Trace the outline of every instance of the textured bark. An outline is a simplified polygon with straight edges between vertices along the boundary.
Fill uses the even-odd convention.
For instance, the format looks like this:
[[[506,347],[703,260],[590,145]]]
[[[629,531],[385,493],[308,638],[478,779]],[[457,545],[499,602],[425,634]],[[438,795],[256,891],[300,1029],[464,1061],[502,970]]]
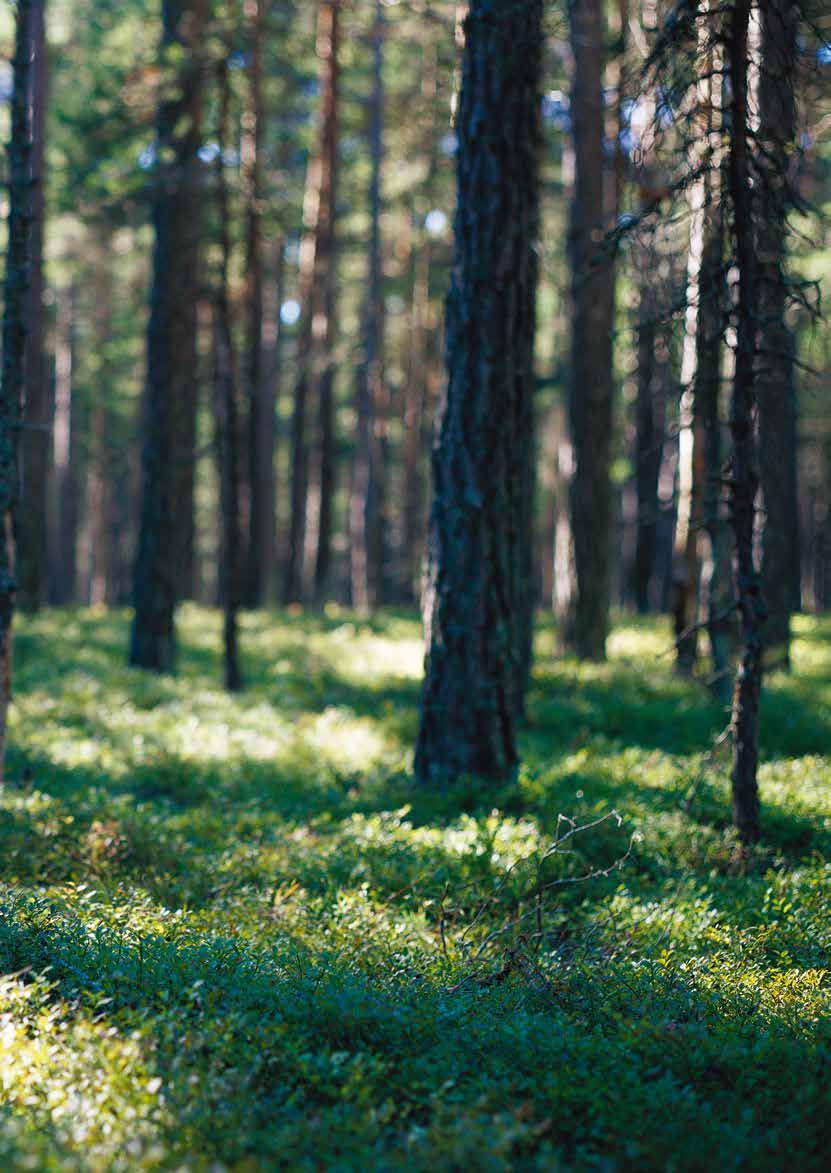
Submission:
[[[241,181],[244,206],[246,271],[245,294],[246,342],[245,380],[248,402],[248,470],[249,498],[245,603],[251,607],[261,606],[264,601],[270,561],[273,556],[275,523],[274,445],[275,441],[274,402],[264,379],[263,350],[264,283],[262,228],[263,203],[262,160],[265,123],[263,96],[263,47],[266,0],[244,0],[244,14],[247,30],[250,62],[247,99],[243,114],[241,156]]]
[[[12,624],[17,591],[14,528],[19,496],[19,440],[23,416],[27,330],[26,303],[30,265],[31,133],[31,111],[28,99],[33,27],[33,4],[28,0],[18,0],[17,7],[11,107],[11,132],[8,150],[8,229],[3,330],[2,372],[0,376],[0,782],[4,772],[8,710],[11,694],[11,656]]]
[[[610,592],[612,499],[610,468],[613,417],[612,336],[614,299],[612,254],[604,238],[605,214],[604,102],[603,93],[604,53],[603,4],[598,0],[571,0],[569,7],[574,70],[571,107],[575,157],[575,184],[572,204],[569,249],[572,274],[572,300],[570,413],[575,455],[575,469],[571,494],[571,515],[577,586],[573,627],[574,649],[580,658],[601,660],[605,657]]]
[[[364,311],[362,362],[358,365],[356,390],[357,432],[350,509],[351,592],[353,605],[364,612],[374,609],[384,600],[385,546],[384,515],[386,477],[385,442],[386,409],[385,398],[383,260],[381,233],[383,145],[384,85],[383,72],[385,31],[384,10],[379,0],[376,9],[373,37],[373,90],[369,110],[368,138],[371,162],[369,193],[370,224],[367,271],[367,295]]]
[[[28,298],[28,329],[26,359],[25,426],[22,443],[22,473],[21,506],[18,521],[18,604],[24,612],[36,612],[43,601],[47,560],[47,516],[51,410],[50,381],[45,345],[45,322],[43,299],[44,190],[42,180],[45,149],[45,123],[48,67],[45,28],[45,0],[32,0],[32,56],[29,80],[29,94],[32,147],[29,164],[32,182],[30,197],[30,264]]]
[[[757,777],[759,704],[762,678],[763,633],[765,610],[753,547],[756,497],[759,485],[755,423],[756,342],[758,318],[758,290],[748,126],[748,27],[752,0],[735,0],[727,39],[731,90],[731,127],[729,157],[729,188],[732,206],[735,259],[738,275],[737,336],[731,411],[732,456],[731,517],[734,532],[737,570],[736,590],[741,620],[741,662],[733,697],[733,753],[732,786],[734,822],[744,843],[754,843],[761,836]]]
[[[220,501],[220,547],[218,584],[223,613],[224,682],[228,691],[238,691],[242,687],[237,618],[240,601],[242,572],[240,561],[239,486],[239,422],[237,377],[228,289],[231,250],[230,215],[224,160],[228,131],[230,96],[226,58],[219,65],[219,122],[217,136],[219,147],[215,169],[220,251],[220,262],[214,298],[214,394]]]
[[[321,0],[318,21],[317,50],[320,66],[321,119],[318,149],[309,164],[304,201],[305,234],[300,257],[300,292],[303,311],[297,353],[297,370],[291,434],[291,476],[289,537],[283,589],[284,603],[300,602],[310,591],[313,582],[322,588],[328,575],[331,537],[331,507],[334,484],[334,424],[333,415],[335,283],[335,220],[337,185],[340,0]],[[309,410],[317,398],[317,438],[311,451],[307,431]]]
[[[790,613],[800,606],[798,583],[793,570],[800,565],[799,518],[797,486],[797,406],[793,373],[794,341],[786,319],[788,293],[784,273],[787,245],[787,224],[789,203],[788,170],[794,148],[796,117],[794,96],[799,8],[792,0],[770,0],[761,7],[762,31],[762,57],[759,90],[759,165],[762,173],[757,234],[757,252],[759,263],[759,320],[762,338],[757,376],[759,415],[760,465],[765,511],[763,582],[769,612],[765,635],[766,657],[772,665],[790,666]]]
[[[145,390],[141,504],[138,544],[133,583],[135,610],[129,652],[130,665],[161,671],[173,670],[175,659],[174,612],[192,569],[194,458],[197,390],[196,317],[200,233],[201,173],[197,153],[200,144],[202,71],[198,54],[205,16],[205,0],[163,0],[163,57],[175,46],[183,52],[170,97],[166,92],[160,104],[157,128],[158,163],[153,198],[155,241],[147,345],[147,377]]]
[[[56,325],[53,465],[51,478],[49,580],[49,600],[52,605],[64,605],[74,601],[76,594],[78,525],[79,517],[79,457],[77,408],[73,388],[75,317],[76,292],[73,285],[59,293]]]
[[[468,13],[458,116],[458,186],[453,273],[447,305],[447,381],[439,411],[434,451],[430,562],[425,604],[427,652],[422,714],[414,768],[421,779],[440,783],[468,772],[496,779],[509,777],[517,765],[516,726],[522,632],[519,619],[526,588],[522,580],[528,511],[526,460],[530,436],[537,270],[539,117],[542,2],[538,0],[473,0]]]

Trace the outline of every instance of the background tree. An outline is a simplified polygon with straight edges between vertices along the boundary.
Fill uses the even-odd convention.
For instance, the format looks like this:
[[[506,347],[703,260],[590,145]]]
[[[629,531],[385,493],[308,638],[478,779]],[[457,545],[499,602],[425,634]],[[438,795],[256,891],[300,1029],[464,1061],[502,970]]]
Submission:
[[[175,657],[174,613],[191,570],[193,531],[193,490],[197,392],[196,329],[202,171],[198,155],[201,139],[203,71],[199,51],[206,20],[206,0],[163,0],[162,63],[168,68],[158,112],[153,208],[155,243],[147,345],[147,378],[144,415],[143,478],[138,546],[134,574],[134,615],[129,654],[130,665],[161,671],[172,670]]]
[[[15,556],[15,515],[19,498],[19,456],[24,397],[27,330],[27,300],[30,266],[32,199],[32,111],[30,97],[30,74],[33,59],[35,25],[31,0],[19,0],[17,7],[11,107],[11,130],[8,150],[9,178],[8,234],[3,322],[3,358],[0,376],[0,781],[4,770],[8,711],[11,694],[11,653],[12,625],[17,587]]]
[[[30,200],[30,249],[27,321],[25,419],[22,448],[22,507],[18,520],[18,601],[24,611],[33,612],[39,609],[44,596],[47,554],[48,475],[50,452],[50,374],[46,348],[46,325],[44,303],[44,254],[45,192],[43,181],[48,87],[48,67],[45,0],[33,0],[31,7],[32,37],[32,58],[29,76],[29,96],[32,137],[30,164],[32,185]]]
[[[761,336],[757,378],[761,478],[765,513],[763,580],[768,612],[765,635],[770,663],[788,667],[790,658],[790,615],[800,607],[800,588],[794,569],[800,562],[797,468],[797,410],[794,377],[794,341],[786,316],[791,297],[785,273],[788,232],[788,214],[793,198],[792,162],[795,150],[796,120],[795,85],[799,7],[790,0],[772,0],[760,6],[762,37],[759,88],[758,166],[761,176],[757,237],[759,269],[759,325]]]
[[[604,85],[604,9],[599,0],[568,4],[574,67],[571,102],[575,165],[575,177],[569,238],[573,310],[571,331],[570,414],[575,460],[571,497],[571,518],[576,576],[573,623],[569,639],[580,658],[604,659],[610,597],[612,493],[610,476],[614,405],[612,362],[614,298],[612,249],[607,242]]]

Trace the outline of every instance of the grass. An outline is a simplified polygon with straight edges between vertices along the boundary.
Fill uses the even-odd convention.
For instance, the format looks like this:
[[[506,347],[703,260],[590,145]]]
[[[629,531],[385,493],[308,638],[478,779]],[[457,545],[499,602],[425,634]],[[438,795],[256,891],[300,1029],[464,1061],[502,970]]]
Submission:
[[[243,624],[248,691],[232,700],[218,688],[219,617],[185,607],[180,676],[163,680],[123,668],[127,616],[88,611],[51,612],[19,625],[9,778],[0,799],[0,1167],[12,1170],[411,1170],[826,1169],[831,1151],[831,918],[831,623],[800,619],[793,678],[773,678],[765,696],[762,755],[765,841],[746,856],[729,826],[726,748],[707,753],[725,722],[700,686],[673,677],[663,624],[626,621],[614,631],[610,664],[592,668],[554,659],[552,631],[541,629],[520,777],[496,790],[471,779],[440,795],[412,786],[409,753],[416,727],[421,648],[414,619],[392,613],[367,623],[347,614],[247,616]],[[570,825],[597,824],[550,849]]]

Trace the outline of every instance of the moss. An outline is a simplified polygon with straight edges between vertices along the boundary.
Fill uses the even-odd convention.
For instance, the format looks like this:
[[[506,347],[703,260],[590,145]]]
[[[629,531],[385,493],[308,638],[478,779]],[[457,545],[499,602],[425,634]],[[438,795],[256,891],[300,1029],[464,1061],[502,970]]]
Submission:
[[[498,790],[469,778],[442,795],[414,786],[409,772],[422,657],[417,622],[409,615],[248,615],[242,623],[249,691],[231,699],[218,687],[220,631],[216,614],[189,607],[183,610],[181,675],[163,680],[123,668],[127,616],[79,611],[48,612],[19,626],[9,781],[0,794],[0,1163],[11,1170],[299,1169],[824,1168],[831,1139],[829,927],[831,815],[829,624],[799,620],[795,676],[771,680],[765,704],[762,781],[766,838],[748,857],[729,826],[725,751],[706,752],[725,721],[698,684],[678,681],[660,652],[670,641],[657,623],[618,624],[609,665],[585,667],[551,657],[552,631],[541,629],[520,777]],[[597,823],[550,854],[551,840],[573,824]]]

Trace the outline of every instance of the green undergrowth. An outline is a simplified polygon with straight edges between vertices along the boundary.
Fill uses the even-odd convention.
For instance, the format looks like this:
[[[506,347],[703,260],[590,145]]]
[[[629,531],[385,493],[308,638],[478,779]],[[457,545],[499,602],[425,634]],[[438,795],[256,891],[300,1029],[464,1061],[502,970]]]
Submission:
[[[724,721],[702,686],[673,676],[666,623],[623,621],[613,633],[609,665],[585,666],[555,658],[553,632],[541,629],[520,775],[497,789],[470,778],[441,794],[413,786],[410,770],[422,653],[416,620],[392,612],[368,623],[347,613],[246,615],[242,628],[248,690],[232,699],[220,689],[218,615],[191,607],[183,609],[180,675],[161,679],[124,668],[127,615],[87,611],[52,611],[16,627],[16,688],[8,778],[0,800],[0,1168],[14,1170],[411,1170],[826,1169],[831,1151],[831,863],[831,622],[799,619],[794,676],[772,678],[765,695],[761,774],[766,838],[751,854],[741,852],[730,825]]]

